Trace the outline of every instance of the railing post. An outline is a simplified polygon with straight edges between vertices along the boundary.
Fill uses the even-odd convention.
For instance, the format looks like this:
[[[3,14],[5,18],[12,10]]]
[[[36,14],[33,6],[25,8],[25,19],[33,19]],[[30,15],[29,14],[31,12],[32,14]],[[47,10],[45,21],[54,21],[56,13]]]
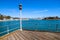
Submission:
[[[9,27],[7,25],[7,32],[9,35]]]
[[[48,24],[48,31],[51,31],[50,26],[51,28],[51,24]]]
[[[56,24],[56,32],[58,32],[58,24]]]

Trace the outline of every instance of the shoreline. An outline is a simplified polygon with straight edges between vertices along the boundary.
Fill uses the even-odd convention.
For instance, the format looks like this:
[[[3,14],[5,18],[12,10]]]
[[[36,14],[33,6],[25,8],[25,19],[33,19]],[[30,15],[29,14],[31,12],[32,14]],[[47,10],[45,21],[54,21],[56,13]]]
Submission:
[[[5,21],[10,21],[17,20],[21,20],[19,19],[15,19],[11,20],[0,20],[0,22]],[[21,19],[24,20],[30,20],[28,19]]]

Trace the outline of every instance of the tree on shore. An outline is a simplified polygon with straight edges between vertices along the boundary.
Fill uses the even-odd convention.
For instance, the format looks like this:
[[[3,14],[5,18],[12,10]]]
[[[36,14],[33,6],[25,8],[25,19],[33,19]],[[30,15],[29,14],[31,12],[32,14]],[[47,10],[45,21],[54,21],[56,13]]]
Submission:
[[[12,17],[9,16],[5,16],[6,19],[10,19]]]
[[[6,19],[10,19],[12,17],[10,16],[5,16],[1,14],[0,15],[0,20],[3,20],[5,18]]]
[[[4,16],[0,14],[0,20],[3,20]]]

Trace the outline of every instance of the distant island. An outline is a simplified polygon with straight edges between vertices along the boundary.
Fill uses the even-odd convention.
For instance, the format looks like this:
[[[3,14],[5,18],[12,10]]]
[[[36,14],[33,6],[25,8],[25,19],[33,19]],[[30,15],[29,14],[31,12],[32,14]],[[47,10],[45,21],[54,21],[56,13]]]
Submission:
[[[59,20],[60,19],[57,15],[56,17],[46,17],[41,20]]]

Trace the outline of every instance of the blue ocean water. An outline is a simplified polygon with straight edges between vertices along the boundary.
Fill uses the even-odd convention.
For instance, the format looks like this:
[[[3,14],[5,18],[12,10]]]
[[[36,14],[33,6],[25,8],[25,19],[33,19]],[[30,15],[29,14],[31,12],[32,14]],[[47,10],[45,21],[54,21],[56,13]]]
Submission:
[[[26,21],[23,21],[23,29],[29,30],[33,30],[44,31],[54,31],[52,32],[56,31],[54,32],[58,31],[55,29],[58,29],[60,26],[59,27],[60,21],[59,23],[60,20],[30,20]],[[57,28],[57,26],[58,26],[58,27]],[[59,30],[60,30],[60,29],[59,28]]]
[[[22,26],[23,30],[32,30],[43,31],[56,32],[60,32],[60,20],[36,20],[30,19],[32,20],[23,20],[22,22]],[[1,21],[0,24],[0,36],[2,36],[8,33],[8,29],[9,31],[9,33],[14,31],[20,29],[20,20],[13,20],[9,21]]]

